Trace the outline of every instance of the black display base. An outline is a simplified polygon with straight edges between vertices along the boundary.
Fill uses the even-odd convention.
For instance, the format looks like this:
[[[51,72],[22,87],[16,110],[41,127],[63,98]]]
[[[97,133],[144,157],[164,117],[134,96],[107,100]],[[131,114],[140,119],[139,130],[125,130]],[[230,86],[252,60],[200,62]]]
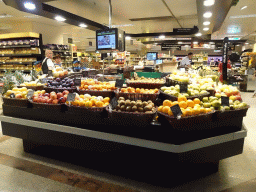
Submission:
[[[125,126],[121,126],[117,125],[109,119],[106,110],[102,113],[92,114],[94,113],[76,113],[76,114],[66,111],[62,111],[50,109],[46,109],[26,108],[3,105],[3,115],[8,116],[39,121],[58,124],[71,126],[86,129],[122,135],[144,139],[161,142],[175,144],[181,144],[189,142],[207,138],[221,135],[238,131],[242,130],[242,125],[243,117],[237,118],[223,119],[220,121],[204,122],[199,124],[189,125],[185,128],[177,130],[173,129],[168,122],[161,121],[162,124],[151,124],[145,127]]]

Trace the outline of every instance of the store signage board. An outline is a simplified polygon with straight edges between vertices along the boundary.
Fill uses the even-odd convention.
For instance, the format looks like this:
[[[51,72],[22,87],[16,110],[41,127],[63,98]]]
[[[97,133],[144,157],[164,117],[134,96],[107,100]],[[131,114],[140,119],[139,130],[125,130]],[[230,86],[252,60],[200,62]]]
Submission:
[[[168,50],[172,49],[181,50],[181,45],[171,44],[165,44],[161,45],[161,50]]]
[[[73,39],[72,38],[68,38],[68,43],[72,44],[73,43]]]
[[[15,94],[13,92],[11,95],[10,93],[10,98],[15,98]]]
[[[48,76],[53,76],[52,70],[48,70]]]
[[[34,90],[29,90],[27,94],[27,98],[30,99],[31,99],[34,93]]]
[[[180,84],[180,93],[187,93],[188,89],[188,84]]]
[[[229,97],[221,96],[221,105],[224,106],[229,106]]]
[[[117,79],[115,85],[115,87],[122,88],[125,81],[126,80],[121,79]]]
[[[192,33],[194,29],[195,28],[173,28],[173,32],[176,33]]]
[[[173,106],[172,105],[171,110],[176,118],[180,118],[182,114],[182,112],[178,104],[177,104]]]
[[[110,103],[110,107],[113,109],[115,109],[118,104],[118,100],[117,97],[113,97],[115,98],[111,99]]]
[[[74,93],[69,93],[67,97],[67,101],[70,102],[74,101],[76,96],[76,94]]]
[[[74,86],[81,86],[81,78],[75,78],[74,81]]]

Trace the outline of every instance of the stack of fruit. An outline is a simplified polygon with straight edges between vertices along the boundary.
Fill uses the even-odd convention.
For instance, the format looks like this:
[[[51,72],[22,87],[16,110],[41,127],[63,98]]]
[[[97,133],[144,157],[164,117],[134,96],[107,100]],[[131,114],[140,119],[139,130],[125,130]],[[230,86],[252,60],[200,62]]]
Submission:
[[[69,89],[73,88],[71,89],[77,88],[74,85],[74,79],[68,78],[70,77],[66,77],[63,79],[57,78],[53,80],[49,80],[47,86],[48,88],[52,88],[54,89],[58,88],[65,89]]]
[[[129,100],[125,100],[125,98],[123,97],[119,97],[118,102],[118,104],[114,110],[115,111],[133,112],[142,113],[153,113],[155,111],[155,107],[153,102],[151,100],[145,101],[142,102],[141,100],[133,101]]]
[[[175,105],[179,105],[180,108],[182,112],[182,116],[181,117],[189,116],[193,116],[201,114],[205,114],[213,111],[212,110],[211,108],[205,108],[204,106],[200,106],[200,101],[197,97],[193,100],[188,99],[184,96],[179,96],[177,101],[164,100],[163,104],[157,108],[158,111],[169,115],[169,116],[173,116],[173,113],[170,107],[174,106]]]
[[[114,83],[104,82],[99,81],[92,79],[82,79],[81,82],[81,87],[80,85],[79,90],[87,90],[104,91],[112,91],[116,89],[115,85]]]
[[[24,85],[24,87],[27,86],[41,86],[44,84],[38,83],[36,81],[33,81],[29,82],[25,82],[19,85],[23,87]]]
[[[165,81],[162,77],[161,79],[155,78],[146,78],[142,76],[143,77],[138,77],[135,79],[133,78],[127,81],[127,83],[148,83],[161,84],[165,83]]]
[[[161,91],[162,91],[167,94],[177,97],[182,96],[188,97],[193,96],[197,96],[201,95],[210,94],[205,90],[207,89],[203,89],[199,86],[201,85],[192,84],[187,86],[189,87],[188,88],[187,93],[180,93],[180,85],[178,85],[167,87],[166,86],[162,87],[161,86]]]
[[[90,94],[86,94],[82,95],[76,94],[75,100],[70,103],[71,105],[75,106],[91,108],[96,107],[98,108],[105,107],[108,105],[109,105],[110,99],[109,97],[104,97],[104,98],[101,96],[95,97],[97,96],[91,96]],[[70,102],[66,101],[66,104],[69,105],[69,103]]]
[[[128,87],[126,88],[121,88],[120,92],[123,93],[135,93],[150,94],[154,94],[159,92],[159,89],[152,89],[136,88]]]
[[[19,99],[27,99],[27,94],[30,89],[25,88],[27,87],[24,87],[20,88],[13,88],[12,90],[8,90],[3,96],[5,97],[3,98],[10,98],[10,95],[13,94],[14,94],[14,98]]]
[[[173,72],[169,77],[170,80],[177,81],[185,83],[189,83],[189,74],[185,73],[177,72]]]
[[[238,87],[234,87],[230,85],[220,85],[216,87],[216,92],[215,96],[219,98],[222,96],[232,97],[231,98],[232,100],[236,100],[234,99],[241,101],[242,101],[240,92],[239,91],[237,88]]]
[[[36,103],[53,104],[62,104],[66,102],[67,96],[69,92],[70,91],[64,90],[66,91],[55,93],[57,92],[46,93],[45,90],[41,90],[34,92],[34,93],[32,97],[32,101]]]
[[[216,93],[217,96],[204,97],[200,103],[200,105],[204,107],[205,108],[209,108],[213,110],[227,110],[242,109],[248,107],[248,105],[244,102],[242,102],[235,97],[237,96],[230,96],[229,99],[229,106],[221,106],[221,95],[220,95]],[[240,96],[239,98],[241,98]]]
[[[61,69],[63,68],[58,67],[57,68],[53,70],[53,77],[58,78],[58,77],[61,78],[65,76],[66,75],[68,75],[68,71],[66,70]]]

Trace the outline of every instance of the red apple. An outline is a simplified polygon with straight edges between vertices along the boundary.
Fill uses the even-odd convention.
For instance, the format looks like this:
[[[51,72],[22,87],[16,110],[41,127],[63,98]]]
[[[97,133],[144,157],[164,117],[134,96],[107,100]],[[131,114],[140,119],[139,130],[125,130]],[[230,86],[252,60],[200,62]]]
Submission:
[[[59,92],[58,94],[57,92],[57,97],[58,99],[64,96],[63,95],[63,94]]]
[[[237,100],[241,101],[242,99],[240,98],[242,97],[237,95],[236,97],[236,101]]]
[[[33,97],[33,102],[38,102],[38,97]]]
[[[42,98],[41,101],[41,103],[46,103],[47,100],[44,98]]]
[[[42,98],[39,97],[38,99],[38,103],[42,103]]]
[[[67,99],[68,98],[64,96],[62,102],[65,103]]]
[[[63,91],[63,95],[65,95],[69,94],[69,91],[65,90]]]
[[[59,100],[55,99],[51,102],[54,104],[58,104],[58,101]]]
[[[226,92],[224,93],[228,96],[226,97],[230,97],[232,95],[231,92]]]
[[[56,100],[57,99],[57,95],[56,94],[53,94],[49,97],[53,100]]]

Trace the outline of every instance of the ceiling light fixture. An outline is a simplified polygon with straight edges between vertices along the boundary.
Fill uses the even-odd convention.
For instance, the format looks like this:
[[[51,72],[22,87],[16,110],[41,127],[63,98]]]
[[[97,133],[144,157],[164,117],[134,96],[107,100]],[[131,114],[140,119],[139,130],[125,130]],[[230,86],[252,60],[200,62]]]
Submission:
[[[178,42],[178,44],[182,44],[182,42]]]
[[[248,45],[250,43],[244,43]]]
[[[194,35],[196,36],[202,36],[202,34],[201,33],[197,33],[197,34]]]
[[[245,18],[252,17],[256,17],[256,14],[251,14],[253,15],[240,15],[234,16],[230,16],[231,19],[240,18]]]
[[[83,23],[82,22],[79,26],[84,28],[88,26]]]
[[[206,25],[210,25],[210,22],[209,21],[205,21],[204,23],[203,21],[203,25],[208,26]]]
[[[130,40],[132,38],[130,36],[126,36],[125,39]]]
[[[193,42],[193,44],[198,44],[198,42]]]
[[[212,6],[215,2],[215,0],[205,0],[204,2],[204,6]]]
[[[60,16],[57,16],[56,15],[55,20],[60,21],[65,21],[66,19]]]
[[[247,6],[244,6],[240,9],[242,10],[247,8]]]
[[[164,39],[165,37],[166,36],[163,35],[159,36],[159,39]]]
[[[36,8],[35,4],[31,2],[25,2],[24,5],[25,8],[29,10],[35,10]]]
[[[208,31],[210,29],[208,28],[203,28],[204,31]]]
[[[203,15],[203,17],[208,18],[210,18],[212,15],[212,13],[208,11],[209,12],[205,12]]]

